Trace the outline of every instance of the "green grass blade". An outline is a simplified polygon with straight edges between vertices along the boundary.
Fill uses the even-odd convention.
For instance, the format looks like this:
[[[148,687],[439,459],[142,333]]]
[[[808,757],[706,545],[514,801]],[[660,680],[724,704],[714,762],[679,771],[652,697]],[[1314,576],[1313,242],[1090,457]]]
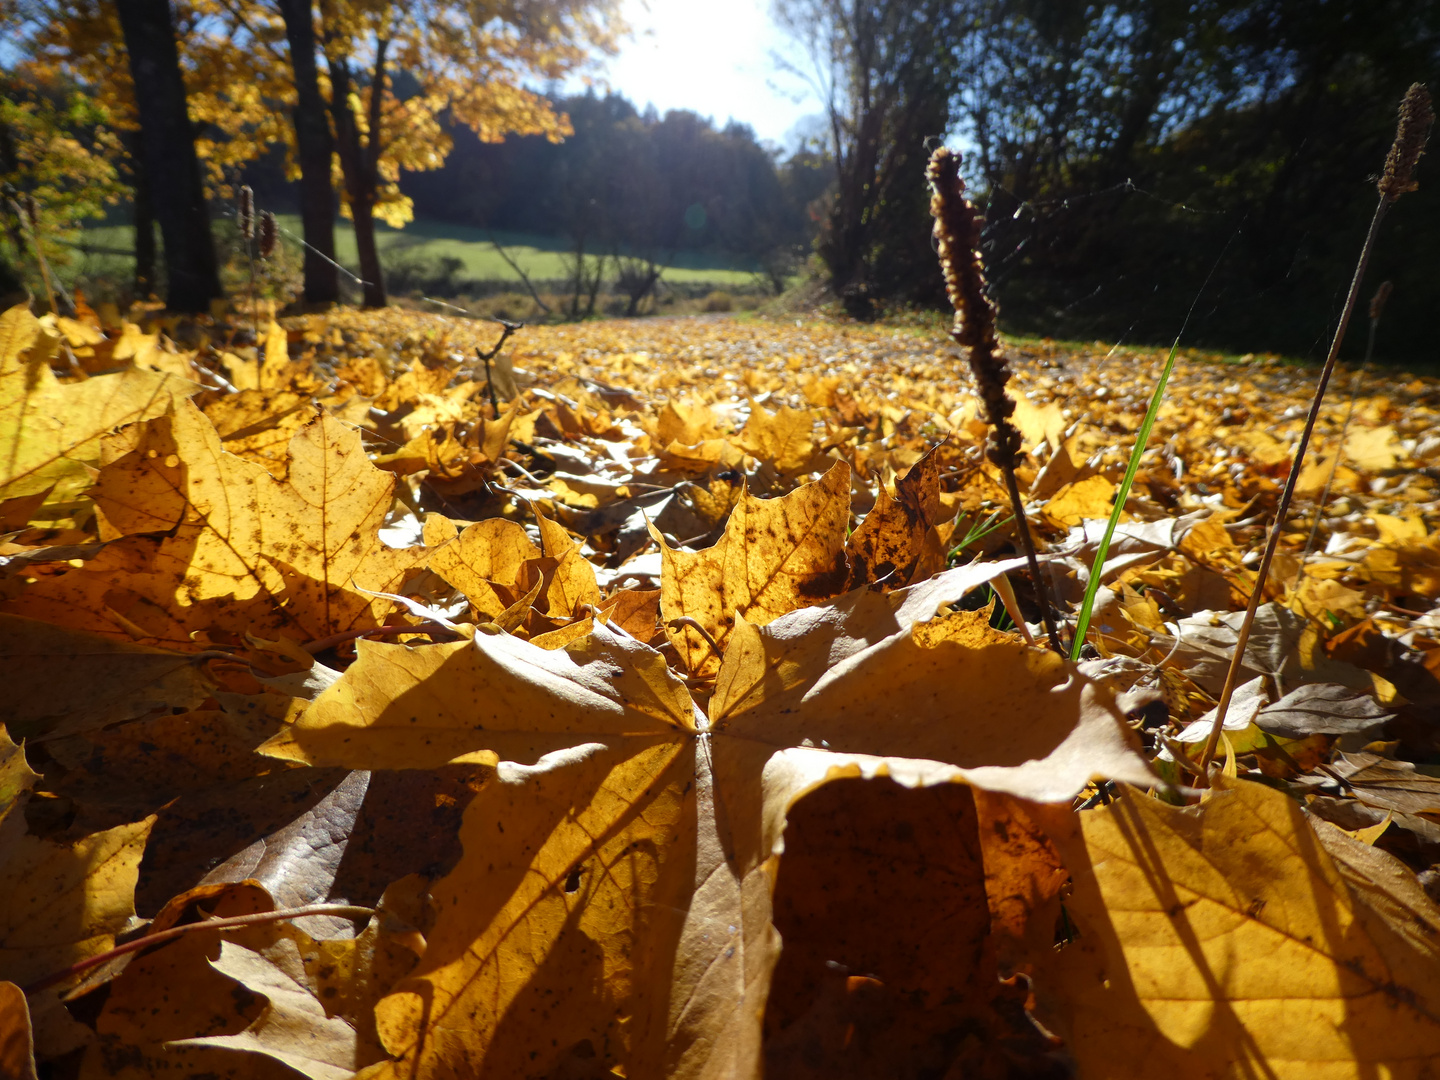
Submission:
[[[1172,346],[1137,435],[1135,444],[1122,482],[1116,495],[1114,505],[1094,561],[1078,617],[1076,630],[1071,649],[1071,660],[1078,660],[1088,630],[1104,564],[1117,526],[1127,500],[1176,359],[1179,337]]]

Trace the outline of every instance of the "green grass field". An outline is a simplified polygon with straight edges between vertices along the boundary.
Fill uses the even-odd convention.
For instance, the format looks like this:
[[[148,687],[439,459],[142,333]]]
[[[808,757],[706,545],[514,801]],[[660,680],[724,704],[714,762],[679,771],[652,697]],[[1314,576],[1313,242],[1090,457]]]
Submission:
[[[453,258],[462,264],[454,277],[486,283],[513,283],[519,288],[521,280],[491,244],[488,231],[421,218],[399,231],[377,223],[378,242],[386,269]],[[132,272],[133,229],[127,225],[102,225],[85,228],[71,267],[61,276],[124,279]],[[698,253],[682,253],[665,270],[663,279],[679,284],[734,288],[753,284],[752,266],[742,260]],[[566,240],[556,237],[498,232],[494,235],[505,247],[508,254],[535,282],[563,280]],[[354,235],[348,221],[336,222],[337,261],[352,271],[359,269]],[[283,242],[299,260],[301,227],[298,215],[278,215]]]

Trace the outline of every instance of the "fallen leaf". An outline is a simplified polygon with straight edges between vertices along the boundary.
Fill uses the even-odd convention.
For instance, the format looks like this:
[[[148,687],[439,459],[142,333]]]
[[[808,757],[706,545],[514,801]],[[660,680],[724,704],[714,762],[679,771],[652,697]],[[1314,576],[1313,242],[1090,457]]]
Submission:
[[[1102,476],[1096,475],[1068,484],[1058,490],[1044,507],[1044,515],[1057,528],[1067,528],[1080,524],[1088,519],[1103,519],[1109,516],[1116,491],[1115,485]]]
[[[25,995],[20,987],[10,982],[0,982],[0,1074],[12,1080],[37,1080],[33,1035],[31,1030],[30,1015]]]
[[[1075,885],[1064,906],[1076,925],[1076,939],[1053,955],[1037,957],[1037,986],[1051,979],[1049,1008],[1082,1072],[1118,1078],[1165,1074],[1173,1077],[1354,1075],[1362,1068],[1418,1077],[1440,1052],[1440,1012],[1435,971],[1440,935],[1418,938],[1371,914],[1315,837],[1300,808],[1288,797],[1261,784],[1214,778],[1215,793],[1201,807],[1182,811],[1129,790],[1116,804],[1079,815],[1074,834],[1056,836]]]
[[[439,916],[420,969],[378,1007],[380,1037],[401,1063],[375,1066],[374,1076],[569,1068],[580,1060],[625,1066],[628,1076],[753,1071],[761,1058],[760,1016],[744,1002],[762,999],[779,950],[769,905],[786,813],[803,794],[832,779],[889,776],[909,788],[967,780],[987,787],[1065,799],[1111,766],[1140,780],[1149,776],[1112,703],[1051,653],[974,651],[972,667],[956,669],[977,629],[969,618],[917,627],[991,570],[968,568],[898,593],[848,593],[864,610],[830,640],[849,643],[854,679],[794,717],[758,709],[727,715],[710,736],[682,685],[654,651],[597,625],[591,635],[553,653],[507,636],[477,635],[474,641],[414,648],[361,642],[358,662],[266,751],[308,762],[423,767],[454,758],[495,763],[497,782],[484,788],[467,810],[461,836],[467,854],[434,891]],[[874,696],[839,715],[835,703],[866,678],[880,688],[950,673],[949,693],[890,695],[911,705],[914,721],[897,730],[893,716],[865,724]],[[988,678],[1000,696],[957,708],[956,680],[969,691]],[[834,644],[798,676],[805,686],[823,681]],[[909,648],[934,652],[938,663],[907,671]],[[811,614],[832,626],[846,609],[838,601]],[[817,748],[823,743],[888,752],[886,757]],[[890,636],[867,655],[866,640],[888,623]],[[919,758],[932,753],[966,765]],[[1009,743],[991,747],[1003,727]]]
[[[265,754],[307,764],[356,768],[433,768],[460,757],[493,764],[503,760],[533,765],[547,753],[616,737],[651,739],[695,728],[695,709],[681,683],[657,653],[630,638],[597,628],[594,634],[560,650],[543,650],[510,635],[477,634],[473,640],[420,648],[360,641],[355,664],[296,721],[262,748]]]
[[[8,882],[25,884],[0,892],[0,979],[22,985],[59,973],[72,964],[113,947],[114,937],[134,914],[133,896],[139,864],[154,817],[100,832],[71,843],[57,843],[28,834],[22,809],[27,790],[38,778],[16,759],[14,743],[0,730],[0,751],[6,788],[14,793],[13,801],[0,806],[0,875]]]
[[[384,924],[393,918],[386,912],[374,917],[363,933],[351,941],[315,941],[300,930],[282,924],[248,931],[240,942],[222,941],[219,958],[209,961],[214,968],[269,1003],[243,1032],[178,1040],[167,1045],[178,1048],[206,1047],[257,1054],[289,1066],[312,1080],[346,1080],[362,1068],[384,1057],[374,1025],[374,1005],[416,962],[414,936],[385,931]]]
[[[842,588],[847,570],[843,548],[849,512],[849,468],[839,462],[820,480],[774,500],[764,500],[745,494],[732,513],[718,544],[695,553],[670,548],[661,541],[665,576],[662,582],[661,613],[669,637],[692,674],[714,674],[721,660],[703,636],[692,627],[672,624],[673,619],[693,618],[722,649],[738,616],[761,625],[788,611],[834,594]]]
[[[1375,702],[1374,697],[1337,684],[1311,683],[1296,688],[1279,701],[1260,710],[1254,721],[1257,727],[1272,734],[1293,738],[1302,738],[1316,734],[1374,736],[1395,715]]]
[[[100,438],[117,426],[159,416],[178,401],[199,390],[199,385],[168,376],[133,369],[68,385],[59,384],[48,365],[57,340],[46,333],[23,304],[0,314],[0,499],[7,500],[52,488],[52,499],[69,498],[91,484],[86,467],[99,459]]]
[[[782,475],[798,473],[808,467],[816,450],[812,435],[816,417],[811,411],[782,406],[777,413],[772,414],[752,402],[750,414],[738,438],[739,445],[762,462],[770,464]]]
[[[10,673],[6,723],[14,733],[25,737],[66,735],[138,718],[156,709],[191,708],[209,698],[212,688],[202,669],[183,654],[129,644],[66,629],[33,619],[0,614],[0,652]]]
[[[1404,457],[1404,451],[1400,446],[1393,427],[1387,425],[1374,428],[1355,428],[1345,437],[1344,448],[1345,458],[1355,467],[1372,472],[1392,468]]]
[[[236,635],[252,633],[309,643],[349,629],[378,626],[376,610],[386,603],[353,587],[393,593],[424,557],[422,549],[390,550],[378,540],[378,530],[391,506],[394,481],[366,460],[358,433],[328,415],[312,420],[292,440],[287,478],[279,482],[260,466],[224,453],[213,427],[191,403],[182,400],[172,414],[153,420],[131,437],[135,448],[101,470],[93,498],[113,534],[126,537],[114,560],[133,559],[133,569],[109,570],[101,561],[31,585],[7,606],[18,614],[53,614],[58,604],[76,606],[70,620],[79,628],[119,636],[114,622],[100,615],[112,590],[126,594],[119,613],[143,632],[169,646],[194,649],[192,633],[217,629]],[[131,533],[165,532],[159,541],[142,541]]]
[[[944,566],[944,551],[936,530],[940,517],[937,449],[933,449],[896,480],[894,497],[882,487],[874,507],[846,541],[845,550],[849,565],[848,588],[852,589],[864,584],[882,582],[889,588],[899,588],[929,577]]]
[[[587,608],[592,609],[600,602],[600,594],[593,566],[584,558],[579,546],[561,526],[546,517],[537,508],[535,512],[540,531],[544,556],[557,562],[546,593],[546,613],[553,618],[574,618]]]
[[[499,518],[492,518],[470,525],[461,533],[453,522],[437,513],[426,517],[424,540],[427,548],[435,549],[428,556],[427,565],[448,583],[461,591],[480,615],[497,616],[512,604],[526,563],[541,557],[541,552],[518,523]],[[503,587],[503,595],[495,586]]]
[[[1015,399],[1015,411],[1012,418],[1024,438],[1026,447],[1032,449],[1043,441],[1055,448],[1061,445],[1063,435],[1068,425],[1060,403],[1052,401],[1038,406],[1022,395]]]

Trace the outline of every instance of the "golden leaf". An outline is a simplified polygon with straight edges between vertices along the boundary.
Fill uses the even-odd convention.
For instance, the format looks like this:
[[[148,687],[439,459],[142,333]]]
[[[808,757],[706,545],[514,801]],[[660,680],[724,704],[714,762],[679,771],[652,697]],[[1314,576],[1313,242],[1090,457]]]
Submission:
[[[1406,456],[1392,425],[1373,428],[1353,428],[1345,438],[1344,447],[1344,458],[1356,468],[1369,472],[1377,472],[1395,467]]]
[[[492,763],[503,760],[532,764],[545,754],[579,744],[619,737],[653,738],[694,727],[694,708],[682,685],[655,652],[630,639],[597,629],[595,635],[550,652],[508,635],[477,634],[474,639],[418,649],[361,640],[356,661],[343,678],[323,693],[301,719],[263,747],[266,754],[308,764],[366,768],[383,759],[393,768],[433,768],[458,757],[480,754],[474,760]]]
[[[396,981],[415,967],[416,953],[406,946],[420,935],[400,932],[390,911],[376,915],[357,939],[318,941],[291,925],[273,924],[257,927],[221,943],[219,958],[211,961],[214,969],[268,1000],[268,1007],[241,1033],[184,1038],[166,1044],[171,1048],[206,1047],[258,1055],[285,1064],[313,1080],[346,1080],[359,1069],[385,1057],[375,1027],[374,1006]]]
[[[582,555],[580,547],[563,527],[546,517],[539,509],[534,508],[541,535],[544,556],[556,560],[557,564],[546,592],[546,613],[553,618],[573,618],[586,606],[592,608],[600,602],[600,594],[592,564]]]
[[[1117,487],[1104,477],[1096,475],[1066,485],[1058,490],[1045,506],[1043,511],[1046,518],[1054,527],[1062,529],[1081,524],[1084,520],[1109,519]]]
[[[882,487],[872,510],[846,541],[845,549],[849,564],[849,588],[881,581],[889,588],[903,587],[930,576],[944,565],[944,551],[936,530],[940,514],[938,447],[932,449],[896,480],[894,497]]]
[[[197,707],[213,690],[196,665],[186,655],[115,641],[16,616],[0,614],[0,655],[8,671],[6,722],[11,731],[28,737],[43,734],[57,736],[132,720],[158,709]]]
[[[0,1074],[13,1080],[37,1080],[37,1075],[29,1011],[24,992],[13,982],[0,982]]]
[[[21,614],[54,613],[56,604],[85,605],[71,612],[71,625],[116,637],[128,633],[104,614],[110,590],[128,593],[121,615],[144,634],[173,647],[194,648],[191,632],[253,633],[308,642],[349,629],[377,626],[376,599],[351,587],[355,584],[377,592],[394,592],[423,557],[423,549],[391,550],[380,542],[377,532],[391,506],[394,481],[367,461],[357,432],[328,415],[310,421],[291,441],[286,479],[278,480],[262,467],[225,453],[213,427],[190,402],[182,401],[173,414],[150,421],[134,435],[134,449],[103,468],[93,496],[109,535],[128,538],[83,567],[27,587],[6,609]],[[163,531],[158,543],[131,535]],[[135,561],[117,572],[109,568],[126,557]]]
[[[1067,800],[1094,775],[1150,776],[1106,695],[1050,653],[973,649],[974,620],[963,615],[920,626],[994,570],[968,566],[911,589],[885,594],[864,590],[751,630],[799,647],[755,675],[747,693],[730,680],[728,699],[743,698],[710,733],[683,686],[658,653],[597,623],[590,634],[552,652],[509,636],[477,634],[474,641],[414,648],[361,641],[357,663],[263,751],[289,760],[348,767],[426,768],[457,758],[496,766],[496,780],[470,804],[461,833],[467,855],[434,891],[439,914],[421,967],[377,1008],[381,1038],[399,1062],[376,1065],[366,1076],[434,1076],[623,1067],[630,1077],[753,1075],[761,1063],[762,1005],[780,949],[770,907],[787,814],[804,794],[835,779],[890,777],[907,788],[961,782]],[[923,984],[942,999],[958,973],[934,968]],[[866,679],[878,689],[837,717],[838,704]],[[911,649],[935,652],[936,663],[917,681]],[[893,699],[874,724],[861,718],[887,686]],[[771,710],[758,682],[790,684]],[[856,674],[829,693],[833,665]],[[859,753],[795,745],[802,740],[856,748]],[[904,727],[893,715],[908,701],[915,715]],[[1007,740],[996,757],[988,746],[1003,728]],[[968,765],[921,758],[932,750]],[[989,1016],[983,987],[975,1015]],[[942,667],[949,675],[946,694],[938,694]]]
[[[814,455],[815,447],[812,437],[815,418],[811,411],[782,406],[774,415],[752,402],[749,417],[738,438],[739,445],[762,462],[771,464],[781,475],[792,474],[805,470]]]
[[[61,385],[50,370],[48,361],[56,345],[25,306],[16,306],[0,315],[0,499],[6,500],[54,488],[52,499],[68,498],[88,486],[91,478],[85,467],[98,459],[101,437],[117,426],[158,416],[178,400],[198,391],[199,385],[168,376],[133,369],[90,379],[74,385]]]
[[[761,624],[798,607],[834,594],[843,587],[847,570],[843,548],[849,512],[849,467],[839,462],[819,480],[771,501],[745,494],[734,508],[720,541],[711,548],[693,553],[672,549],[661,540],[664,570],[660,611],[671,641],[693,674],[714,674],[721,661],[695,628],[671,625],[671,621],[687,617],[697,621],[722,649],[737,616]]]
[[[1133,791],[1109,807],[1080,815],[1078,834],[1055,836],[1076,884],[1065,904],[1079,936],[1057,954],[1037,957],[1039,980],[1053,980],[1049,993],[1082,1075],[1197,1077],[1423,1076],[1440,1054],[1440,915],[1431,904],[1423,908],[1426,930],[1386,912],[1343,874],[1292,799],[1261,784],[1215,778],[1215,794],[1198,808],[1182,811]],[[1424,904],[1422,892],[1413,888],[1411,906]]]
[[[470,525],[461,533],[453,522],[438,513],[426,516],[424,539],[427,548],[434,549],[428,557],[428,567],[465,595],[478,613],[492,617],[498,615],[512,604],[526,563],[541,557],[541,551],[530,540],[523,526],[505,519],[493,518]],[[497,585],[506,590],[503,596],[495,590]]]
[[[1032,448],[1044,440],[1053,448],[1061,445],[1062,437],[1068,425],[1059,402],[1050,402],[1043,405],[1037,405],[1021,395],[1016,398],[1013,420],[1024,438],[1026,446]]]
[[[111,948],[118,933],[135,913],[133,898],[141,858],[154,818],[106,830],[70,843],[57,843],[28,834],[23,809],[29,790],[39,778],[27,767],[23,754],[0,727],[0,876],[9,884],[0,894],[0,980],[24,985],[61,972],[71,964]]]

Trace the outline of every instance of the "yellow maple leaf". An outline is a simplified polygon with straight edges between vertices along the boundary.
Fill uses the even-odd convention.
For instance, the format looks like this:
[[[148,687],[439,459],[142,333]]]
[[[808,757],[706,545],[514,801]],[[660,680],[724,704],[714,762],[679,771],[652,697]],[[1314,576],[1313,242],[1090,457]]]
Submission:
[[[800,472],[808,466],[816,450],[812,435],[815,422],[814,414],[808,410],[797,410],[784,405],[773,415],[752,402],[750,415],[738,438],[739,445],[763,463],[769,463],[782,475]]]
[[[1095,475],[1066,485],[1058,490],[1044,508],[1045,517],[1058,529],[1081,524],[1084,520],[1107,519],[1111,512],[1116,489],[1114,484],[1102,476]]]
[[[22,752],[0,728],[0,873],[10,885],[0,895],[0,979],[22,985],[55,975],[72,964],[113,947],[114,937],[134,914],[133,896],[142,853],[155,816],[93,834],[71,843],[58,843],[31,835],[24,825],[24,804],[38,776],[29,770]]]
[[[1355,428],[1347,434],[1344,444],[1345,459],[1359,469],[1369,472],[1377,472],[1395,467],[1405,455],[1393,426],[1385,425],[1373,428]]]
[[[89,485],[91,476],[86,467],[98,460],[101,437],[117,426],[158,416],[176,400],[198,392],[199,386],[174,377],[135,369],[104,375],[71,385],[60,385],[48,366],[57,339],[47,335],[26,307],[17,305],[0,316],[0,499],[10,499],[54,488],[52,499],[71,497]]]
[[[103,468],[93,494],[106,536],[120,537],[82,567],[29,584],[4,609],[120,638],[141,637],[186,650],[198,647],[191,634],[213,631],[240,636],[248,632],[306,643],[352,629],[378,626],[377,607],[386,604],[352,586],[393,593],[424,559],[424,549],[392,550],[381,544],[377,533],[392,504],[394,479],[368,462],[356,431],[329,415],[314,419],[291,439],[286,479],[278,480],[263,467],[225,453],[215,429],[191,402],[182,400],[174,412],[126,433],[132,449]]]
[[[1220,1077],[1423,1076],[1440,1054],[1440,912],[1411,878],[1402,897],[1336,860],[1363,858],[1319,838],[1294,800],[1261,784],[1214,778],[1215,794],[1197,809],[1181,810],[1131,791],[1111,806],[1079,816],[1077,834],[1061,822],[1054,833],[1076,886],[1065,904],[1079,936],[1056,954],[1038,957],[1038,980],[1051,980],[1051,1003],[1081,1072],[1117,1078],[1154,1076],[1158,1070],[1179,1080]]]
[[[721,661],[710,643],[723,647],[738,615],[761,624],[788,611],[836,593],[844,586],[847,570],[843,546],[849,515],[849,467],[839,462],[820,479],[777,499],[763,500],[745,493],[734,507],[721,538],[713,547],[693,553],[671,548],[660,539],[665,574],[662,580],[661,613],[670,639],[692,674],[714,674]],[[673,622],[692,618],[710,636],[711,643],[693,626]]]
[[[929,576],[944,565],[944,550],[936,529],[940,519],[939,458],[935,447],[897,479],[893,496],[882,486],[874,507],[846,541],[846,554],[849,561],[849,589],[864,584],[883,581],[888,588],[903,587]]]
[[[317,765],[429,768],[453,760],[495,764],[496,778],[470,803],[461,832],[466,856],[433,890],[438,914],[422,964],[376,1008],[380,1036],[396,1061],[373,1066],[366,1077],[547,1073],[588,1063],[634,1076],[756,1075],[761,1057],[763,1008],[781,945],[772,922],[772,898],[787,815],[804,794],[835,779],[890,777],[907,788],[963,781],[1032,798],[1067,800],[1094,775],[1149,776],[1106,692],[1054,655],[980,637],[967,614],[921,630],[922,624],[996,569],[968,566],[894,594],[859,590],[830,605],[795,611],[733,640],[734,676],[723,677],[707,721],[661,654],[602,625],[561,649],[548,651],[504,634],[417,648],[361,641],[357,661],[302,717],[263,748],[270,755]],[[960,976],[951,970],[925,986],[938,994]]]

